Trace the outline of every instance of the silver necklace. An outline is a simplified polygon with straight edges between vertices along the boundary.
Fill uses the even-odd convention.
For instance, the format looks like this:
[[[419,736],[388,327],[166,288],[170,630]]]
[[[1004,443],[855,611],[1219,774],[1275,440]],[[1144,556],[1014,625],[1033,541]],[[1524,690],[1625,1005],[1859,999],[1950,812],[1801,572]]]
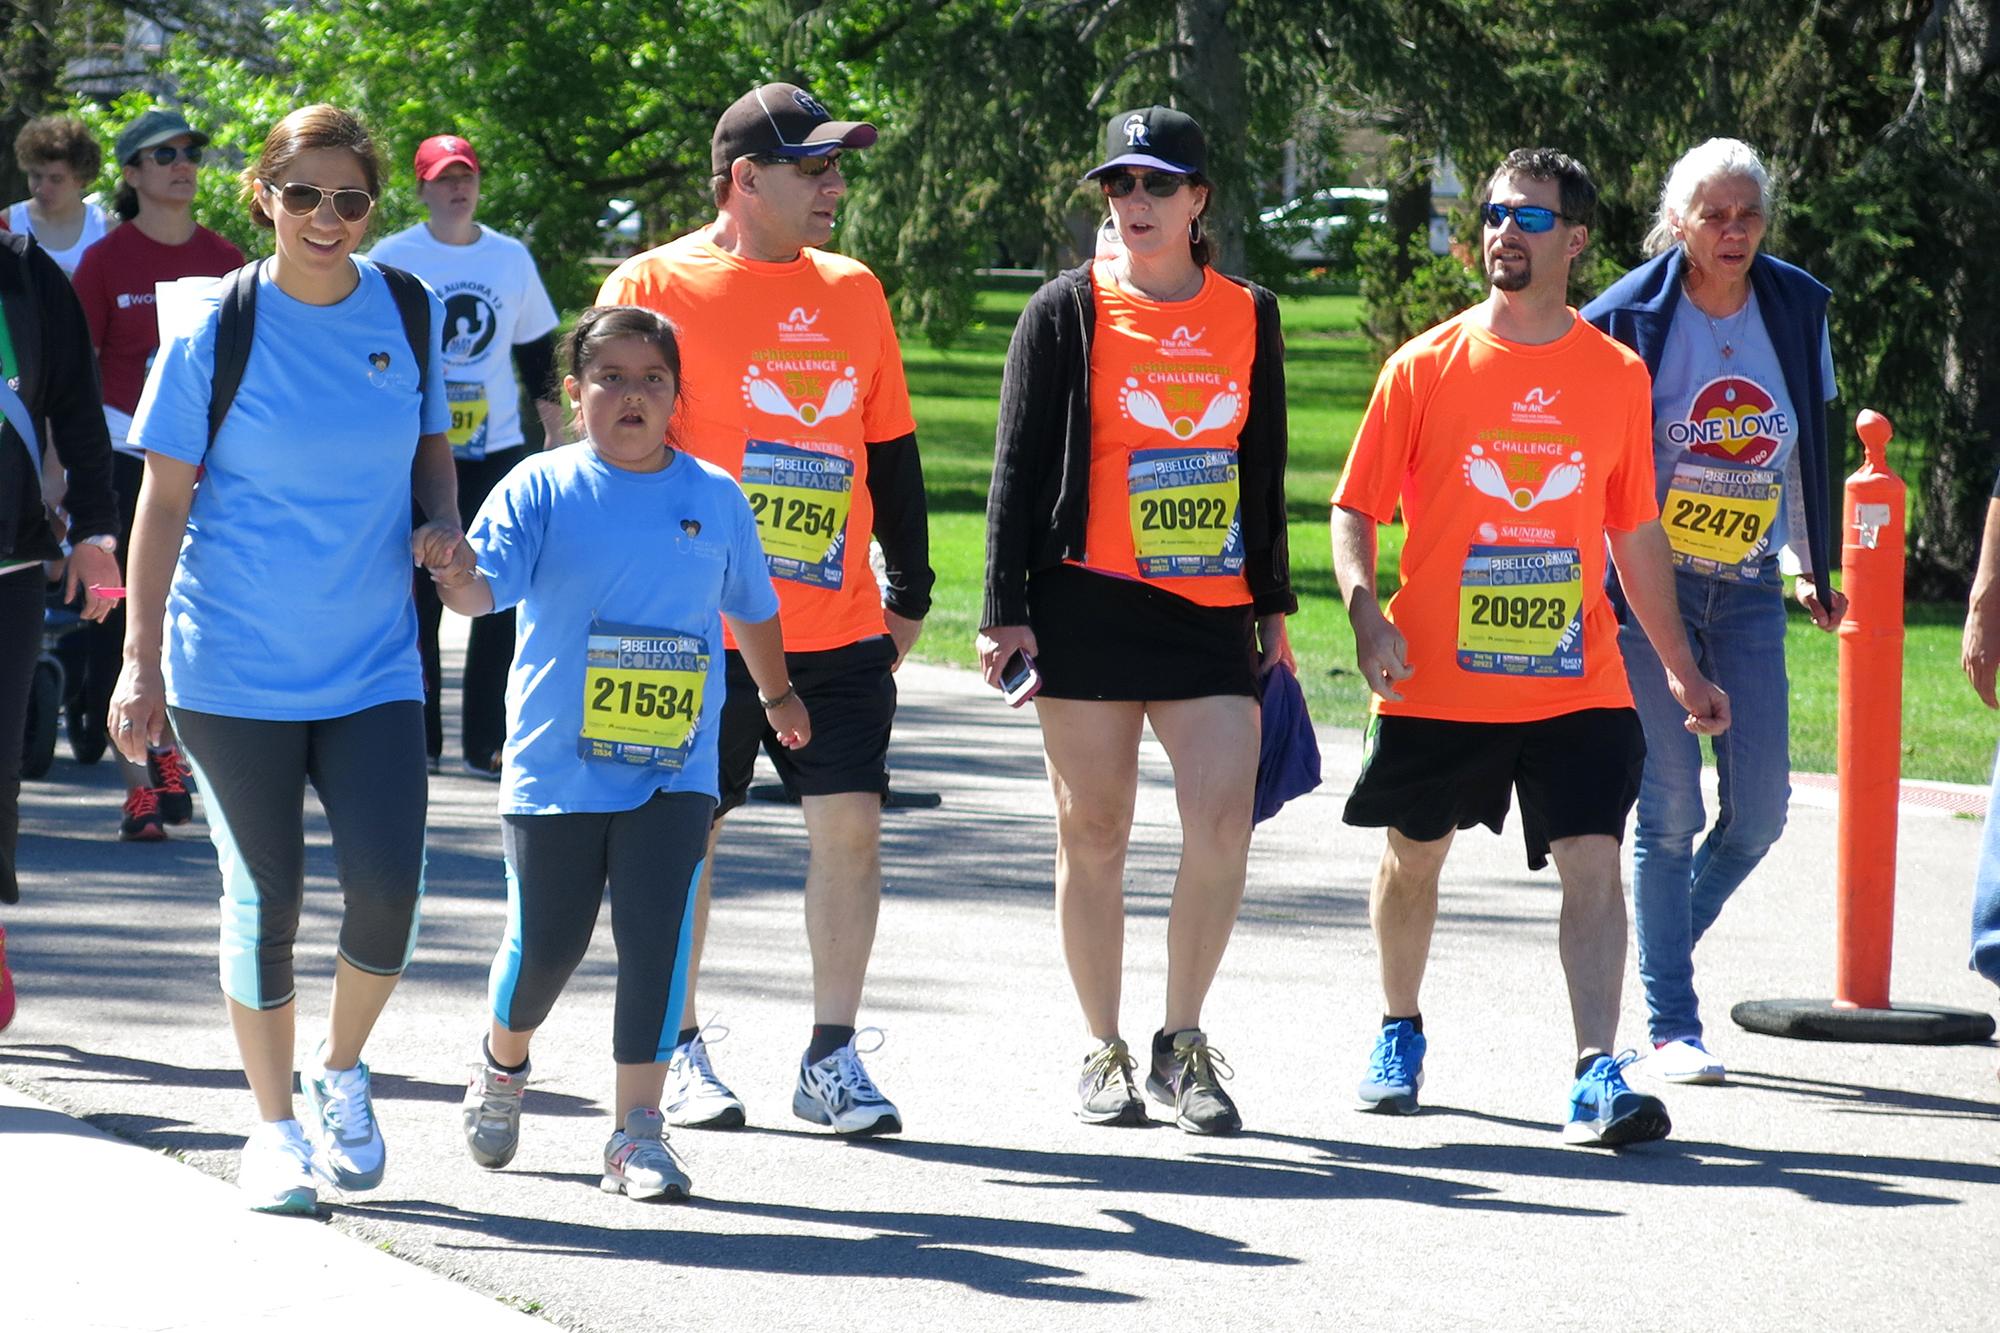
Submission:
[[[1734,356],[1739,335],[1735,325],[1749,309],[1750,301],[1747,296],[1743,305],[1735,312],[1718,320],[1697,304],[1695,308],[1705,319],[1713,343],[1723,366],[1727,368]]]

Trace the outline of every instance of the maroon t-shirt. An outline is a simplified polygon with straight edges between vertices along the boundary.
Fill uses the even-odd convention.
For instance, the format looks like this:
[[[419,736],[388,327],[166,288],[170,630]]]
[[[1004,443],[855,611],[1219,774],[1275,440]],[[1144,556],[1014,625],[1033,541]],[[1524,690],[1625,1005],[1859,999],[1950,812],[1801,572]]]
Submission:
[[[182,245],[168,246],[145,235],[133,222],[118,226],[87,250],[72,279],[98,353],[105,404],[130,415],[138,405],[150,360],[159,344],[154,284],[188,277],[219,276],[244,264],[244,255],[234,244],[210,230],[197,226],[193,236]]]

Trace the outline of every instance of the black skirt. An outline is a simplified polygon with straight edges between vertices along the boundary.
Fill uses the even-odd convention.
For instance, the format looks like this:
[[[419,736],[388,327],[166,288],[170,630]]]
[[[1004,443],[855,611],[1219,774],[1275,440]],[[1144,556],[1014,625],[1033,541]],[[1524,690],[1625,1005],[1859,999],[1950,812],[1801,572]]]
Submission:
[[[1098,573],[1067,564],[1032,571],[1028,581],[1029,622],[1038,643],[1037,666],[1043,681],[1041,694],[1049,698],[1145,702],[1234,695],[1257,696],[1253,606],[1207,607],[1135,580]]]

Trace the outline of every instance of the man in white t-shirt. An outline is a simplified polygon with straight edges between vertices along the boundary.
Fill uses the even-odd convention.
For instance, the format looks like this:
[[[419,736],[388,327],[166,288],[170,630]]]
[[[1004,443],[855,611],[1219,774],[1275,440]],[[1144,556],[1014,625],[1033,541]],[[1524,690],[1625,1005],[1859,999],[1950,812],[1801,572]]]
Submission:
[[[446,305],[442,344],[452,419],[449,436],[457,463],[460,504],[467,525],[488,493],[527,452],[519,405],[521,385],[530,391],[548,447],[564,443],[564,428],[555,395],[554,336],[559,321],[530,254],[522,242],[476,223],[481,165],[469,141],[446,133],[426,139],[416,150],[414,166],[427,221],[385,238],[369,257],[412,272],[427,282]],[[511,611],[474,620],[470,630],[463,677],[462,739],[467,770],[497,780],[505,728],[504,688],[515,635]],[[427,743],[434,772],[442,750],[438,629],[442,609],[428,577],[416,578],[426,687]]]

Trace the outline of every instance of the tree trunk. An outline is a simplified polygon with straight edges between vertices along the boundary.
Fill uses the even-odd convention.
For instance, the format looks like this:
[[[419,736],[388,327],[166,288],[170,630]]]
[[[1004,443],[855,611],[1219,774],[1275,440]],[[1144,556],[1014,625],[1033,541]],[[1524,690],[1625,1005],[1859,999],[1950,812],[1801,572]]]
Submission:
[[[0,207],[26,196],[26,180],[14,158],[12,147],[15,136],[28,120],[47,111],[56,104],[63,57],[53,39],[62,16],[60,0],[27,0],[18,4],[14,32],[0,32],[0,98]]]
[[[1241,274],[1245,266],[1244,217],[1255,201],[1247,166],[1248,96],[1244,64],[1238,38],[1228,25],[1229,0],[1175,0],[1175,36],[1180,48],[1173,60],[1173,79],[1180,105],[1200,121],[1207,140],[1209,174],[1216,187],[1204,219],[1216,266],[1226,273]]]
[[[1985,256],[2000,226],[2000,105],[2000,21],[1995,0],[1950,0],[1943,15],[1943,93],[1937,119],[1957,130],[1965,169],[1984,176],[1959,196],[1972,203],[1950,210],[1943,224],[1956,263],[1943,290],[1947,314],[1942,332],[1939,365],[1942,411],[1918,488],[1921,498],[1913,534],[1915,591],[1936,597],[1961,595],[1977,563],[1987,501],[2000,457],[2000,283]]]

